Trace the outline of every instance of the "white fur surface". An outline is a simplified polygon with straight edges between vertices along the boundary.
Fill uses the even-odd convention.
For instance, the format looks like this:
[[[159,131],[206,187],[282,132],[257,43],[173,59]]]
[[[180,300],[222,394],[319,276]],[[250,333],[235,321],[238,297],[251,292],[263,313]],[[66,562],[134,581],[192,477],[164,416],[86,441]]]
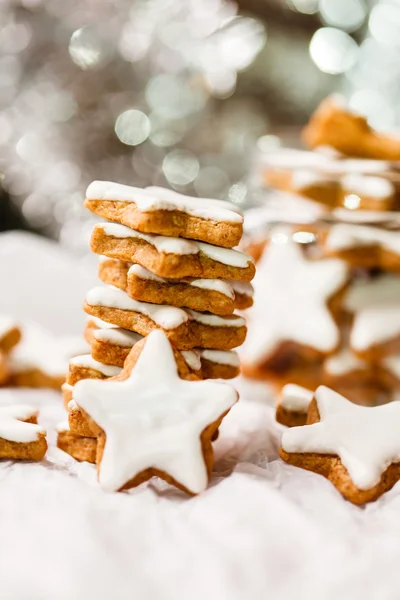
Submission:
[[[237,381],[242,398],[224,421],[216,448],[216,469],[209,489],[199,497],[191,498],[156,479],[124,494],[104,493],[97,486],[95,468],[87,463],[78,463],[54,446],[54,426],[65,417],[59,393],[40,390],[0,390],[0,405],[24,402],[40,408],[39,422],[48,428],[50,447],[45,460],[38,464],[0,462],[0,598],[7,600],[205,600],[354,600],[362,599],[398,600],[400,585],[400,484],[374,503],[360,509],[346,502],[329,482],[319,476],[284,464],[276,455],[282,428],[275,423],[269,394],[263,385]],[[80,290],[77,285],[75,292],[69,291],[59,305],[63,318],[70,321],[70,334],[79,324]],[[31,258],[42,241],[23,235],[26,250]],[[39,302],[43,290],[30,288],[34,306],[45,305],[45,299]],[[30,313],[29,306],[17,306],[18,315],[30,319],[39,317]],[[69,272],[65,266],[65,286],[70,286],[74,279],[73,267]],[[40,318],[42,326],[52,327],[46,308]],[[2,249],[5,237],[0,236],[0,278],[2,273]],[[1,279],[11,291],[12,282]],[[0,312],[4,309],[0,293]],[[47,266],[38,264],[38,271]]]

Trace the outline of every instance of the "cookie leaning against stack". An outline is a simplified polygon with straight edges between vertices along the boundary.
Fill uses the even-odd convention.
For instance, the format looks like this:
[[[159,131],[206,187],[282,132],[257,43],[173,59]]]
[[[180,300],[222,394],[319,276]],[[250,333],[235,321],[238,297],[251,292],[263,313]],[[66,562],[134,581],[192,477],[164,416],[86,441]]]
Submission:
[[[150,345],[160,355],[154,356],[154,379],[158,378],[159,360],[173,362],[167,347],[172,345],[176,371],[181,379],[194,382],[203,379],[235,377],[239,371],[239,360],[233,349],[243,343],[246,333],[245,319],[233,313],[235,308],[242,309],[251,306],[253,290],[250,282],[255,272],[253,259],[233,248],[241,239],[243,218],[236,206],[224,201],[193,198],[160,188],[140,189],[109,182],[93,182],[87,190],[85,206],[94,213],[113,222],[95,225],[91,240],[91,250],[100,255],[99,276],[104,284],[89,291],[83,308],[90,316],[84,335],[91,346],[91,353],[71,360],[67,380],[63,389],[65,405],[69,408],[69,432],[63,427],[59,435],[59,445],[73,456],[95,458],[92,444],[89,452],[81,452],[83,446],[87,449],[87,438],[83,443],[80,437],[102,439],[96,457],[101,482],[100,467],[107,433],[93,415],[83,409],[82,393],[78,394],[82,404],[76,398],[75,386],[82,379],[102,379],[115,378],[115,383],[142,376],[136,364],[137,356],[150,351],[143,338],[157,331],[163,335]],[[136,485],[154,473],[190,492],[196,493],[202,486],[195,485],[191,488],[169,471],[150,464],[142,472],[132,473],[125,483]],[[211,468],[209,440],[214,438],[220,419],[216,418],[208,424],[207,444],[202,440],[203,454],[208,474]],[[226,412],[218,410],[214,417],[222,417]],[[157,415],[149,415],[150,422],[159,419]],[[233,403],[232,398],[224,406],[228,409]]]

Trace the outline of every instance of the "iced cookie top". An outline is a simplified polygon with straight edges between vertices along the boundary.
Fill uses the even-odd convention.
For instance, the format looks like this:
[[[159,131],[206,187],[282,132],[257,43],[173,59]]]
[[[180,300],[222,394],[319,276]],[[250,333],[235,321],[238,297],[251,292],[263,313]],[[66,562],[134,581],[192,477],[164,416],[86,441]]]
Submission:
[[[23,422],[38,415],[38,411],[30,406],[26,405],[15,405],[11,406],[0,407],[0,438],[10,441],[20,443],[29,443],[37,441],[40,437],[46,435],[46,430],[42,427],[36,424]]]
[[[198,493],[206,489],[208,478],[200,436],[207,426],[219,419],[237,400],[237,392],[228,385],[210,380],[196,381],[187,381],[180,378],[172,348],[163,331],[154,331],[147,338],[138,360],[125,381],[111,381],[81,380],[75,385],[73,394],[76,401],[105,433],[105,445],[99,468],[99,481],[103,488],[110,491],[117,490],[140,473],[149,468],[154,468],[168,474],[192,493]],[[155,363],[157,367],[156,378],[154,370]]]
[[[389,465],[400,461],[400,438],[398,434],[400,426],[400,402],[393,402],[379,407],[364,407],[352,403],[339,394],[324,386],[320,386],[314,394],[320,417],[320,421],[311,425],[293,428],[284,432],[282,439],[282,449],[290,453],[319,453],[339,456],[355,485],[360,489],[368,489],[378,484],[383,473]]]
[[[151,186],[143,189],[108,181],[93,181],[86,190],[86,200],[132,202],[142,212],[165,211],[177,211],[186,213],[192,216],[208,220],[230,223],[243,223],[243,218],[238,207],[231,203],[221,200],[198,198],[185,195],[160,187]]]

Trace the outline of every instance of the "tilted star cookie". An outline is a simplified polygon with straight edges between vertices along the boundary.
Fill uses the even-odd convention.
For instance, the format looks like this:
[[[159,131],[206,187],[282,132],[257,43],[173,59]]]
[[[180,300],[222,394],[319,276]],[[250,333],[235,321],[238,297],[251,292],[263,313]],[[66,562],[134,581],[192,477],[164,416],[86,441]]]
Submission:
[[[178,376],[177,358],[165,334],[161,331],[154,331],[133,348],[120,375],[107,380],[81,380],[73,388],[73,399],[89,418],[90,427],[97,437],[97,463],[99,482],[103,489],[113,491],[134,487],[154,476],[158,476],[191,494],[198,494],[206,489],[213,463],[212,437],[224,416],[237,400],[237,392],[227,384],[213,381],[185,381]]]
[[[46,430],[37,424],[37,419],[38,411],[27,405],[0,406],[0,459],[25,460],[41,460],[45,454],[47,449],[47,443],[45,438]]]
[[[273,235],[257,265],[257,271],[254,283],[255,295],[254,304],[248,313],[248,335],[242,351],[244,369],[250,374],[258,368],[270,366],[283,361],[281,357],[291,353],[295,358],[303,354],[308,357],[319,358],[334,351],[340,342],[339,331],[330,308],[334,298],[344,289],[349,277],[349,269],[341,259],[309,260],[302,253],[301,245],[293,241],[290,230],[284,228]],[[295,367],[286,357],[286,368]]]
[[[375,500],[394,485],[400,479],[400,402],[393,402],[379,407],[366,407],[353,404],[339,394],[324,386],[319,386],[310,405],[306,425],[289,429],[282,436],[280,455],[285,462],[321,474],[330,480],[347,500],[355,504],[361,504]]]

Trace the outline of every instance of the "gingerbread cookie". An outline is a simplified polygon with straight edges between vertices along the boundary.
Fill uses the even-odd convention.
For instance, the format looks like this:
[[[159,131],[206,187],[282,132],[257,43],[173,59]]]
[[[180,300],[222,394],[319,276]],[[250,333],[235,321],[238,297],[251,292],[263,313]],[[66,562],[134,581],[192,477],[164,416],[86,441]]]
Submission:
[[[63,400],[63,406],[67,411],[68,405],[72,399],[72,394],[73,386],[65,382],[65,383],[62,384],[61,389],[62,396]]]
[[[380,268],[391,271],[400,272],[400,231],[384,229],[382,227],[366,226],[342,223],[338,223],[331,226],[321,234],[323,245],[328,255],[341,258],[349,263],[352,267],[367,268]]]
[[[355,504],[362,504],[375,500],[394,485],[400,477],[400,439],[398,433],[400,422],[400,403],[396,402],[373,408],[361,406],[351,403],[339,394],[324,386],[319,386],[309,407],[307,425],[289,429],[283,433],[280,455],[285,462],[321,474],[330,480],[347,500]]]
[[[308,260],[302,250],[302,245],[293,241],[291,229],[283,228],[274,231],[259,262],[256,276],[254,281],[255,295],[254,306],[249,310],[248,317],[249,330],[247,339],[242,351],[243,368],[245,373],[253,374],[254,368],[260,367],[284,372],[303,365],[305,361],[315,361],[336,350],[340,341],[339,330],[333,315],[338,311],[335,307],[347,284],[349,276],[349,270],[345,262],[339,259]]]
[[[134,300],[121,290],[111,286],[95,287],[88,293],[84,307],[85,312],[101,319],[145,336],[155,329],[160,328],[165,331],[168,337],[177,348],[184,350],[199,347],[226,350],[231,349],[242,344],[246,335],[246,328],[244,319],[235,315],[224,317],[208,313],[202,313],[187,309],[141,302]]]
[[[59,390],[65,380],[65,376],[68,369],[68,362],[71,357],[88,350],[87,344],[78,336],[70,336],[56,337],[37,326],[24,327],[22,341],[14,348],[10,355],[11,379],[12,384],[19,387],[47,387]]]
[[[400,277],[392,275],[381,275],[370,279],[353,283],[344,299],[344,307],[352,316],[352,323],[349,343],[352,350],[360,358],[377,362],[384,356],[400,352]]]
[[[374,176],[368,176],[357,174],[350,174],[340,178],[340,187],[338,200],[338,204],[353,210],[358,209],[370,211],[389,211],[395,208],[398,204],[398,190],[393,181],[387,178]]]
[[[198,279],[174,280],[162,278],[154,274],[137,263],[131,266],[127,263],[113,259],[107,259],[100,262],[99,269],[99,277],[104,283],[115,286],[127,292],[130,297],[136,300],[159,304],[167,304],[173,306],[190,308],[197,311],[206,311],[221,315],[232,314],[235,308],[244,309],[252,305],[253,288],[250,283],[240,282],[232,282],[216,279]]]
[[[307,418],[308,409],[314,393],[310,390],[295,384],[286,384],[282,389],[279,396],[276,411],[276,421],[289,427],[300,426],[305,425]]]
[[[3,459],[39,461],[44,457],[47,449],[46,434],[46,430],[37,424],[38,411],[27,405],[0,406],[0,458]]]
[[[192,495],[206,490],[213,463],[213,454],[211,438],[226,414],[237,400],[237,392],[228,385],[211,381],[185,381],[178,376],[178,368],[181,358],[175,354],[165,334],[161,331],[154,331],[140,343],[135,345],[126,362],[123,372],[117,377],[104,381],[92,379],[82,380],[74,386],[74,399],[88,417],[89,425],[97,437],[97,454],[96,459],[100,484],[105,490],[114,491],[134,487],[157,475]],[[157,377],[154,377],[154,364],[157,364]]]
[[[138,263],[160,277],[179,279],[186,277],[217,278],[242,281],[250,281],[254,276],[255,268],[251,257],[238,251],[192,240],[141,233],[119,224],[111,223],[104,223],[95,225],[91,239],[91,250],[95,253],[127,262]]]
[[[346,155],[350,156],[392,161],[400,161],[400,140],[396,137],[381,133],[373,129],[369,126],[366,118],[349,110],[347,103],[343,98],[335,95],[325,99],[311,118],[308,124],[303,131],[303,139],[307,146],[314,148],[321,146],[329,146]]]
[[[4,353],[9,353],[19,342],[21,338],[21,331],[19,325],[15,322],[13,318],[7,315],[0,315],[0,351]]]
[[[62,423],[57,428],[57,447],[64,451],[77,461],[84,461],[95,464],[96,458],[97,440],[93,437],[87,437],[76,435],[70,431],[68,423]]]
[[[239,243],[242,234],[243,218],[237,206],[224,201],[190,197],[173,191],[157,187],[150,187],[142,189],[105,181],[95,181],[87,188],[85,206],[94,213],[110,221],[120,223],[140,232],[187,238],[198,240],[224,247],[231,248]]]
[[[85,355],[80,355],[73,358],[69,361],[69,368],[67,376],[66,383],[73,386],[79,380],[87,378],[96,378],[103,379],[118,375],[122,371],[120,367],[103,363],[95,360],[89,353]]]

